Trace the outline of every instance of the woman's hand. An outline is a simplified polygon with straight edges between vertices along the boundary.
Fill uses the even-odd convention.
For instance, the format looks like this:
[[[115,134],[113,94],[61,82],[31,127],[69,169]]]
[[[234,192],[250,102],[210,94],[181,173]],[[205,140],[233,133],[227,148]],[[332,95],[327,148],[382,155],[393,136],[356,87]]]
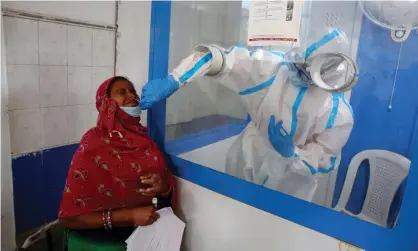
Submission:
[[[140,177],[141,183],[149,185],[152,187],[144,189],[140,189],[140,191],[143,195],[150,196],[154,196],[158,194],[164,194],[168,192],[170,188],[167,180],[163,178],[158,174],[151,174],[153,173]]]
[[[153,224],[153,223],[159,219],[159,215],[155,211],[155,207],[153,206],[141,206],[143,207],[138,207],[131,209],[131,214],[132,224],[135,226],[144,226]]]

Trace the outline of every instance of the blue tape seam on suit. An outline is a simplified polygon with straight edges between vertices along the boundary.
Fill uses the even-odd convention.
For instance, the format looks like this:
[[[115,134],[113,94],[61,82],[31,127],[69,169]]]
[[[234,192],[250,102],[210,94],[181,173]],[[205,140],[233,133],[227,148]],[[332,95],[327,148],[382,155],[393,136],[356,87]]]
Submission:
[[[193,67],[193,68],[188,71],[182,76],[179,78],[179,82],[182,83],[186,82],[189,79],[198,71],[201,67],[212,59],[212,55],[213,54],[209,53],[197,61],[197,62]]]

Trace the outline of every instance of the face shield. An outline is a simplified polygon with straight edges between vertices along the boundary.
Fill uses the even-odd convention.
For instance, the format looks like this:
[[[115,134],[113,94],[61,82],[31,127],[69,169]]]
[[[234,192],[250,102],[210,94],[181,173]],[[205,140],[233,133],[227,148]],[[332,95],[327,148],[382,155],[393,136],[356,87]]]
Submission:
[[[325,90],[343,92],[351,90],[357,82],[358,68],[355,62],[347,55],[342,52],[348,43],[344,33],[339,30],[332,30],[319,40],[313,43],[302,53],[300,48],[292,49],[285,54],[285,60],[289,69],[289,80],[294,84],[298,86],[306,86],[315,85]]]

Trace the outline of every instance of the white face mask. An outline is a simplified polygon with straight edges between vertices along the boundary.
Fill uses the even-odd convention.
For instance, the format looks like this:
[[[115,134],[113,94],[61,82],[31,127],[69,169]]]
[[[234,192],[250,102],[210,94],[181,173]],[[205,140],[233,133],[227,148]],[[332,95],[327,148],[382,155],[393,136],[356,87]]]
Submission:
[[[135,107],[128,107],[124,106],[120,107],[124,112],[133,117],[140,117],[142,110],[140,109],[140,105],[139,105]]]

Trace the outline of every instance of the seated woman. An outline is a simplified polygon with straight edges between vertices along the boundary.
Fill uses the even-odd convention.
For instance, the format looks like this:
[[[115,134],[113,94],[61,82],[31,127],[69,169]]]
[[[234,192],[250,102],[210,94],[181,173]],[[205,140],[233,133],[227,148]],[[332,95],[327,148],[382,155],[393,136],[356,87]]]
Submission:
[[[159,207],[170,205],[170,201],[173,196],[175,181],[169,170],[162,154],[157,146],[147,134],[147,129],[140,124],[139,98],[132,83],[126,78],[117,76],[107,80],[98,88],[96,96],[96,104],[99,114],[96,127],[89,130],[82,138],[78,149],[73,158],[66,182],[59,212],[60,222],[69,229],[68,240],[68,251],[79,250],[113,251],[126,250],[125,241],[133,231],[135,226],[142,226],[154,223],[159,217],[153,204],[153,198],[157,198]]]

